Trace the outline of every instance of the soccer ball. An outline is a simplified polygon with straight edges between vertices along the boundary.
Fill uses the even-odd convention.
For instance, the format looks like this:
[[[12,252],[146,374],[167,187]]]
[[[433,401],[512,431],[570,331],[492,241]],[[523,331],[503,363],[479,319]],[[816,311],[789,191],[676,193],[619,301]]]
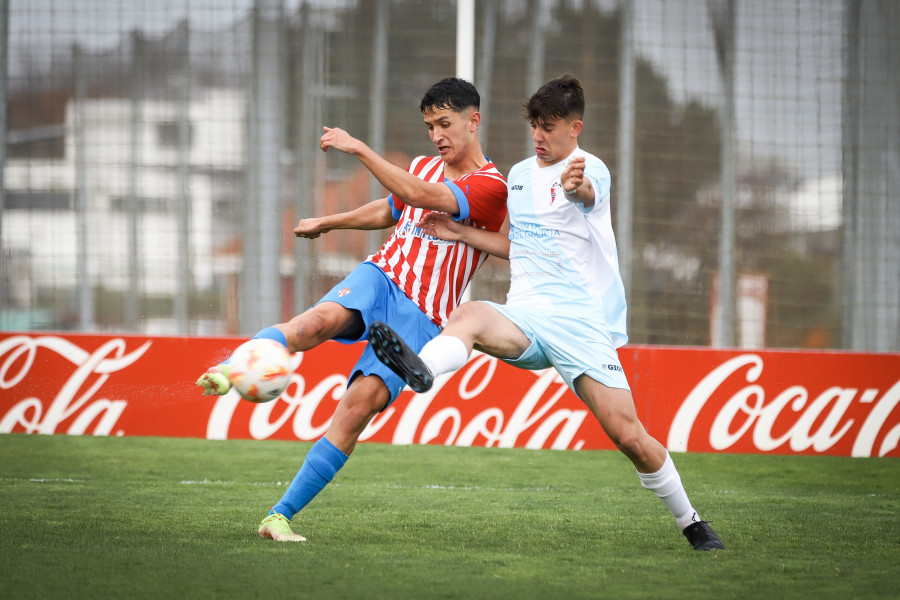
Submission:
[[[244,399],[257,403],[268,402],[280,396],[288,386],[291,374],[289,353],[283,345],[272,339],[251,339],[238,347],[229,360],[229,378],[233,386]]]

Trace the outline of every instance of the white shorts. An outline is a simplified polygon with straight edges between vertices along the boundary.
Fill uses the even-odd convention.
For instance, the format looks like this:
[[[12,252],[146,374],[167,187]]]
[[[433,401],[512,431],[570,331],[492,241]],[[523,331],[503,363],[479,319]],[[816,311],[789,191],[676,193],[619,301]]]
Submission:
[[[583,314],[561,311],[548,312],[545,308],[525,305],[508,305],[485,301],[516,325],[528,338],[531,342],[527,350],[517,359],[503,359],[509,365],[528,370],[537,370],[554,367],[574,392],[574,380],[583,374],[608,387],[631,390],[606,324],[599,311]]]

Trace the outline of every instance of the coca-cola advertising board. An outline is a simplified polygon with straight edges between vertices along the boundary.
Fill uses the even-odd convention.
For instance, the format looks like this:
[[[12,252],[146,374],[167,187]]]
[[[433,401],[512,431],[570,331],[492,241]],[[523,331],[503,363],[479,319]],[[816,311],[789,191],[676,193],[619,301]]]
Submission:
[[[224,360],[242,339],[218,337],[159,337],[30,332],[0,332],[0,433],[192,437],[212,439],[315,440],[324,434],[362,346],[329,342],[309,352],[293,354],[293,381],[278,400],[256,405],[242,399],[233,391],[221,397],[203,396],[193,382],[208,367]],[[900,457],[900,355],[811,351],[756,351],[636,346],[619,349],[622,362],[631,383],[639,416],[651,434],[673,451]],[[588,450],[615,448],[590,413],[553,371],[523,371],[477,352],[459,372],[439,378],[429,392],[419,395],[408,390],[374,419],[360,440],[386,443]]]

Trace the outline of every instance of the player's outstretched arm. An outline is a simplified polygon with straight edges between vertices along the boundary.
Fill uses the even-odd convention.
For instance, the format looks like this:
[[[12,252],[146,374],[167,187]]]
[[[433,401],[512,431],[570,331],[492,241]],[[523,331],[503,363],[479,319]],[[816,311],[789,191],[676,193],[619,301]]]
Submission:
[[[506,260],[509,260],[509,250],[510,244],[508,236],[509,225],[508,216],[499,232],[495,232],[460,223],[456,221],[446,213],[433,213],[427,213],[417,224],[426,234],[445,240],[462,242],[470,245],[482,251]]]
[[[393,217],[391,209],[386,197],[366,204],[352,211],[319,217],[301,219],[293,230],[295,237],[313,239],[334,229],[345,229],[368,230],[384,229],[396,225],[397,220]]]
[[[376,178],[383,186],[409,206],[441,211],[453,214],[459,212],[459,205],[452,191],[445,185],[426,182],[381,157],[363,142],[355,138],[340,128],[323,127],[325,132],[320,139],[320,148],[326,152],[331,148],[356,156],[360,161]]]

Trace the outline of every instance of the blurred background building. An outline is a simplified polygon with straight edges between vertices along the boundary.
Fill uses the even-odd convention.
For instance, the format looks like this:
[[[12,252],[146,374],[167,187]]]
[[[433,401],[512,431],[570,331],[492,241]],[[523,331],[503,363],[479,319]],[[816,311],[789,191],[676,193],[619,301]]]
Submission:
[[[0,329],[190,335],[247,334],[300,312],[381,244],[389,233],[336,231],[313,241],[295,239],[290,231],[299,218],[352,209],[385,193],[353,157],[318,149],[322,126],[341,126],[404,168],[414,156],[433,152],[417,106],[428,85],[457,71],[457,21],[463,4],[473,6],[474,81],[482,95],[482,145],[503,173],[533,151],[520,103],[545,81],[567,71],[581,78],[589,101],[580,145],[607,161],[613,176],[613,211],[628,299],[631,343],[900,351],[900,5],[890,0],[459,0],[81,0],[0,0],[3,162],[0,202]],[[505,300],[509,265],[491,258],[475,279],[470,297]]]

